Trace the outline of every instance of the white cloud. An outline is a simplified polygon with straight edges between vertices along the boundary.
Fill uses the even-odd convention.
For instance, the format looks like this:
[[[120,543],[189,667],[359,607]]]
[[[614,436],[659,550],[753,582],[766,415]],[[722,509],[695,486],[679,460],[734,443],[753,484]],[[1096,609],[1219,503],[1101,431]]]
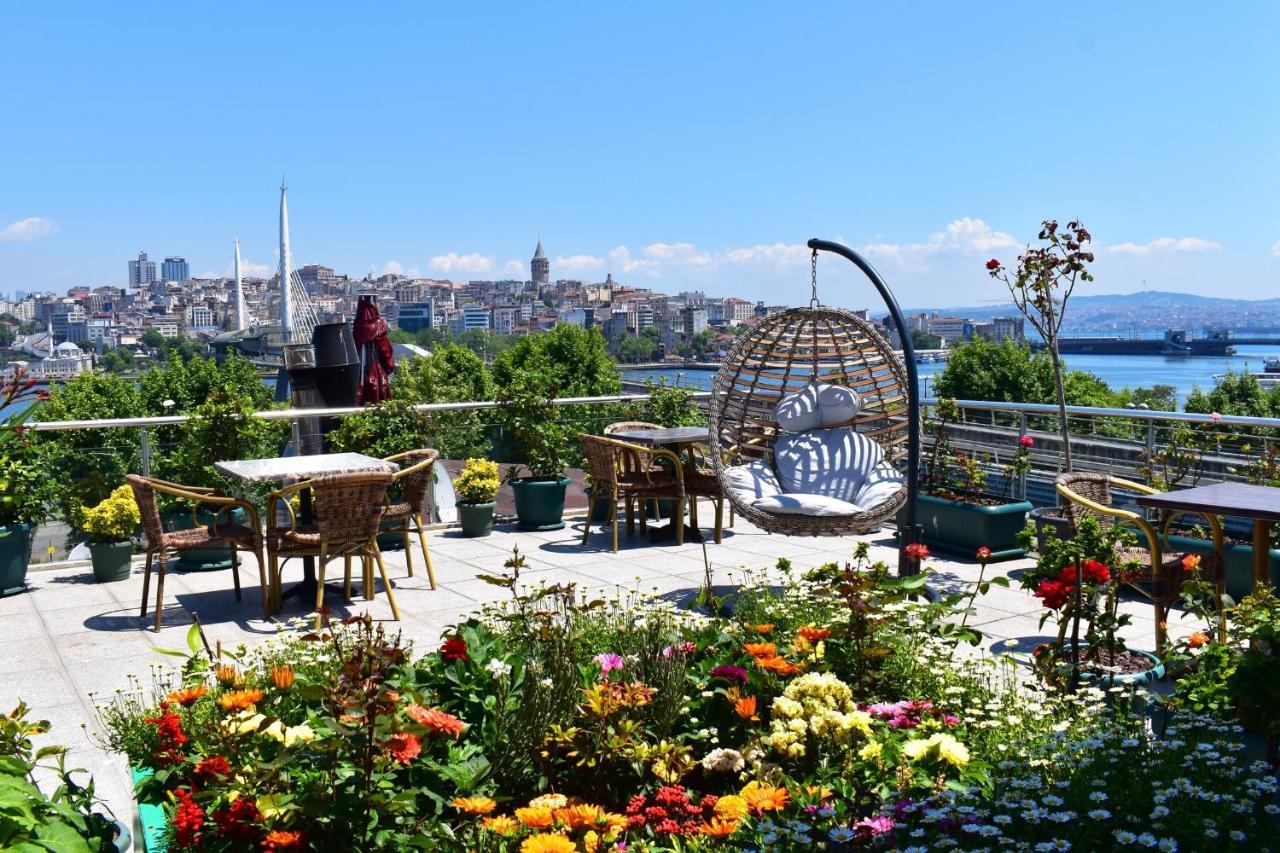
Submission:
[[[1223,246],[1219,243],[1195,237],[1174,238],[1170,237],[1161,237],[1144,244],[1128,242],[1107,247],[1109,252],[1137,255],[1147,255],[1159,252],[1214,252],[1221,251]]]
[[[28,242],[57,232],[58,228],[54,220],[42,217],[30,217],[12,222],[0,230],[0,242]]]
[[[654,260],[693,266],[705,266],[712,263],[712,258],[708,253],[700,251],[691,243],[683,242],[670,244],[658,242],[647,245],[643,248],[642,253],[645,257]]]
[[[513,259],[506,262],[503,267],[504,274],[515,276],[523,275],[525,271],[525,266],[522,262]]]
[[[804,244],[786,244],[779,242],[768,245],[758,245],[751,247],[730,250],[724,253],[723,259],[726,263],[737,264],[766,264],[779,267],[798,265],[809,262],[810,249]]]
[[[551,260],[551,269],[571,273],[578,273],[603,269],[607,264],[605,259],[586,254],[565,257],[559,256]]]
[[[494,258],[476,253],[461,254],[451,253],[434,256],[429,260],[429,265],[432,269],[446,274],[454,272],[472,274],[488,272],[494,269],[495,265]]]
[[[381,275],[403,275],[413,278],[417,278],[421,277],[421,272],[416,267],[405,268],[403,264],[395,260],[388,260],[384,265]]]
[[[904,244],[884,242],[867,243],[863,248],[867,253],[899,261],[917,261],[940,254],[966,254],[987,253],[995,250],[1019,247],[1020,243],[1010,234],[993,230],[984,220],[965,217],[951,221],[943,231],[932,234],[925,242]]]
[[[1280,257],[1280,241],[1279,241],[1272,245],[1271,249],[1272,255]]]
[[[655,265],[655,261],[633,258],[627,246],[623,245],[615,248],[609,252],[608,257],[611,266],[622,274],[630,274],[639,272],[652,273]]]

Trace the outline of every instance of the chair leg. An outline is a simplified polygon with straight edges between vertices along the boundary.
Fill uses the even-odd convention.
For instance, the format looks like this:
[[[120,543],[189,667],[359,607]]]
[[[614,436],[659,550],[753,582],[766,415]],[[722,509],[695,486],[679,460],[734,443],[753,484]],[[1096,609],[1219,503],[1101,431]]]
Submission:
[[[722,528],[724,501],[723,498],[715,500],[715,519],[714,540],[716,544],[721,544],[722,540]]]
[[[410,531],[407,519],[401,531],[403,548],[405,555],[408,577],[413,577],[414,575],[410,545]]]
[[[263,620],[270,619],[270,603],[271,597],[266,569],[266,565],[261,547],[254,548],[254,555],[258,564],[261,593],[263,609]]]
[[[633,505],[633,499],[629,496],[626,500],[626,505],[625,509],[627,528],[627,536],[632,537],[635,533],[635,521]],[[644,513],[643,499],[641,502],[642,525],[643,523],[643,511]]]
[[[612,552],[617,553],[619,549],[618,518],[618,509],[616,497],[611,504],[611,516],[610,521],[612,541]]]
[[[140,618],[145,617],[147,612],[149,589],[154,552],[149,549],[146,554],[146,560],[144,574],[144,585],[142,593],[142,597],[140,613]]]
[[[282,606],[281,595],[278,590],[279,582],[279,575],[278,556],[274,551],[267,549],[268,594],[269,607],[271,612],[279,612]]]
[[[376,540],[373,544],[373,551],[385,588],[389,603],[391,607],[394,619],[399,621],[401,618],[397,603],[381,552],[377,549]]]
[[[591,531],[590,527],[591,525],[591,508],[589,505],[587,514],[585,517],[582,541],[582,546],[586,546],[588,543]]]
[[[677,545],[684,545],[684,517],[685,499],[681,497],[675,504],[673,515],[673,523],[675,527],[675,536]]]
[[[316,614],[316,622],[315,627],[318,631],[321,628],[322,620],[321,610],[323,606],[324,593],[325,587],[325,573],[326,557],[324,548],[322,547],[318,558],[317,573],[317,582],[315,606]]]
[[[366,555],[363,559],[362,565],[363,569],[363,588],[364,600],[369,601],[374,600],[376,593],[374,577],[374,566],[372,558]]]
[[[437,589],[437,583],[428,547],[427,538],[422,516],[420,514],[413,516],[421,546],[424,560],[427,569],[429,582],[432,590]]]
[[[233,582],[235,595],[235,599],[238,603],[242,601],[242,593],[240,579],[240,562],[237,557],[237,549],[233,544],[230,549],[230,556],[232,563]]]
[[[698,505],[698,499],[696,495],[691,495],[688,497],[689,507],[689,518],[690,526],[695,529],[699,528],[697,511]]]
[[[351,568],[352,559],[350,554],[344,554],[344,577],[343,590],[344,602],[349,605],[353,603],[351,595],[352,583],[352,566]]]
[[[156,590],[156,597],[154,629],[156,633],[160,632],[162,626],[163,608],[163,592],[167,561],[165,552],[162,549],[158,554],[158,570]]]

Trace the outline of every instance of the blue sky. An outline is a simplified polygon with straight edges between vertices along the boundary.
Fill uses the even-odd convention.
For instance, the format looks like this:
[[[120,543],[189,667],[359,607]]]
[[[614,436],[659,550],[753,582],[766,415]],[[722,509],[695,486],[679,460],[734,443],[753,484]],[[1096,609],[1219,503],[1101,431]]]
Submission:
[[[1154,288],[1253,298],[1280,296],[1280,61],[1278,4],[830,4],[784,9],[780,4],[317,4],[5,4],[0,26],[0,292],[121,282],[135,252],[185,255],[196,273],[229,273],[234,236],[251,264],[274,266],[277,186],[288,177],[295,260],[326,263],[350,274],[400,269],[456,279],[527,276],[527,261],[540,234],[557,277],[614,278],[639,285],[795,303],[807,295],[807,237],[839,239],[866,252],[907,305],[981,304],[1002,296],[981,266],[989,256],[1011,258],[1045,217],[1082,218],[1096,236],[1098,293]],[[860,308],[873,298],[836,259],[822,264],[825,302]]]

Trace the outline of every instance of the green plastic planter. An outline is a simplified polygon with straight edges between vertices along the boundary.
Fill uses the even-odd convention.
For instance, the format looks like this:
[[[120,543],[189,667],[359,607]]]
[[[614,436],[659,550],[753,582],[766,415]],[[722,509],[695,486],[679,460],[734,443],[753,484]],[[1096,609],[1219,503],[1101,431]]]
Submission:
[[[456,507],[462,533],[465,537],[474,538],[489,536],[493,528],[493,513],[497,502],[491,501],[486,503],[471,503],[457,502]]]
[[[95,580],[100,583],[107,583],[127,580],[131,573],[131,560],[134,548],[132,541],[109,543],[91,543],[89,547]]]
[[[168,833],[168,822],[163,805],[159,803],[138,801],[135,792],[135,819],[133,835],[136,848],[146,853],[159,853],[168,849],[165,840]],[[129,766],[129,772],[136,791],[137,785],[153,775],[151,768],[142,768]]]
[[[920,494],[917,498],[917,522],[922,525],[925,544],[940,550],[972,557],[981,546],[990,548],[992,562],[1017,558],[1024,555],[1024,551],[1017,543],[1017,534],[1025,527],[1027,515],[1033,507],[1029,502],[1021,501],[992,506],[978,505]],[[905,508],[898,513],[897,522],[900,530],[906,523]]]
[[[1253,566],[1253,546],[1244,544],[1228,544],[1224,547],[1226,594],[1238,601],[1252,590]],[[1176,535],[1171,535],[1163,539],[1162,547],[1175,552],[1207,554],[1212,552],[1212,541]],[[1269,553],[1270,580],[1273,587],[1280,586],[1280,549],[1272,548]]]
[[[543,480],[525,479],[513,481],[512,486],[519,529],[529,531],[545,531],[558,530],[564,527],[563,515],[566,490],[571,480],[567,478],[556,480]]]
[[[1092,673],[1081,673],[1080,682],[1084,684],[1091,684],[1096,681],[1098,685],[1103,688],[1114,686],[1137,686],[1158,681],[1165,676],[1165,665],[1156,655],[1142,650],[1130,649],[1131,653],[1143,656],[1151,662],[1151,668],[1141,672],[1096,676]]]
[[[14,525],[0,526],[0,595],[7,595],[22,591],[25,587],[25,579],[30,560],[33,537],[33,526],[19,523]]]

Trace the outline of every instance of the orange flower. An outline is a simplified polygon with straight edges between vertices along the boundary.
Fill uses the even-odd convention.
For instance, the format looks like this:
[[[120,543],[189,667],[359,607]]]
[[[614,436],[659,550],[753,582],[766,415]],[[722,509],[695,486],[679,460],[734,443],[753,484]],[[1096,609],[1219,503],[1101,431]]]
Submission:
[[[217,680],[221,685],[228,686],[237,682],[239,677],[235,666],[230,664],[219,664],[214,667],[214,673]]]
[[[727,838],[733,834],[737,827],[737,822],[733,820],[724,820],[713,817],[710,823],[704,823],[699,826],[699,833],[705,836],[722,839]]]
[[[426,728],[434,735],[448,735],[459,739],[467,725],[456,717],[446,712],[416,704],[411,704],[405,707],[405,713],[413,720]]]
[[[465,813],[473,815],[487,815],[496,808],[496,802],[488,797],[479,796],[471,797],[455,797],[452,801],[452,805]]]
[[[300,831],[286,830],[273,830],[268,832],[262,842],[263,853],[292,853],[306,849],[304,837]]]
[[[1197,554],[1187,554],[1182,559],[1181,564],[1184,570],[1188,572],[1192,572],[1198,569],[1201,563],[1202,557]]]
[[[271,671],[272,679],[274,686],[280,690],[287,690],[292,687],[296,679],[296,675],[292,667],[286,665],[273,667]]]
[[[736,700],[733,705],[735,713],[744,720],[753,721],[759,720],[757,713],[757,698],[754,696],[749,696]]]
[[[750,629],[761,634],[767,634],[772,632],[775,626],[769,622],[768,623],[750,626]]]
[[[824,628],[820,628],[810,625],[806,625],[797,630],[797,634],[809,643],[814,643],[827,638],[831,635],[830,629]]]
[[[805,792],[811,796],[815,796],[820,800],[827,800],[833,798],[833,793],[831,789],[823,786],[815,785],[809,785],[805,787]]]
[[[776,656],[765,658],[756,658],[756,664],[765,670],[773,672],[781,677],[786,677],[795,674],[800,671],[800,667],[791,663],[781,656]]]
[[[539,829],[549,828],[554,822],[554,814],[552,809],[548,807],[532,807],[521,808],[515,809],[515,817],[528,828]]]
[[[506,835],[518,829],[520,825],[518,821],[512,817],[504,815],[487,817],[482,820],[481,827],[486,830],[500,834]]]
[[[219,704],[224,711],[242,711],[252,707],[263,698],[264,694],[260,689],[246,689],[227,693],[219,697]]]
[[[754,642],[744,644],[743,648],[745,652],[755,658],[770,657],[776,655],[777,648],[776,644],[769,642]]]
[[[789,800],[789,795],[786,788],[773,786],[754,781],[743,788],[740,793],[752,811],[759,814],[768,811],[779,811],[785,808]]]
[[[421,742],[417,735],[409,733],[396,733],[389,736],[384,743],[384,750],[388,757],[398,763],[408,765],[421,754]]]
[[[1208,643],[1210,638],[1205,632],[1198,631],[1191,634],[1188,638],[1188,644],[1191,649],[1199,648]]]
[[[577,848],[573,841],[561,834],[551,834],[542,833],[526,838],[521,844],[520,853],[577,853]]]
[[[196,686],[182,689],[171,692],[168,696],[168,700],[184,707],[189,707],[202,697],[207,694],[208,688],[202,684]]]
[[[556,810],[554,814],[555,818],[570,830],[574,830],[596,826],[604,820],[605,814],[604,810],[599,806],[590,804],[578,804]]]

